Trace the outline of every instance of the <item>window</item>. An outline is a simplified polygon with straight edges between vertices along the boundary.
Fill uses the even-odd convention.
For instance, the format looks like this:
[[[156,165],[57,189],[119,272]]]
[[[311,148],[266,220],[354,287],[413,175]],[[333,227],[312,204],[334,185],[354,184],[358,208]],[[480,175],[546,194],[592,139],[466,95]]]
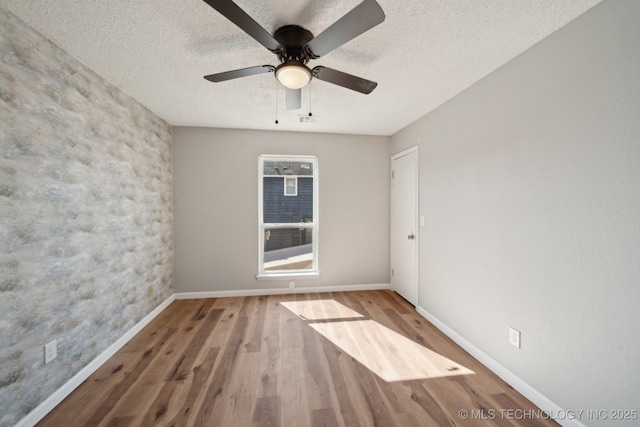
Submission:
[[[285,177],[284,180],[284,195],[287,196],[297,196],[297,177]]]
[[[301,276],[314,276],[318,274],[318,254],[317,250],[318,222],[318,177],[317,158],[312,156],[278,156],[264,155],[259,157],[259,267],[258,278],[275,278]]]

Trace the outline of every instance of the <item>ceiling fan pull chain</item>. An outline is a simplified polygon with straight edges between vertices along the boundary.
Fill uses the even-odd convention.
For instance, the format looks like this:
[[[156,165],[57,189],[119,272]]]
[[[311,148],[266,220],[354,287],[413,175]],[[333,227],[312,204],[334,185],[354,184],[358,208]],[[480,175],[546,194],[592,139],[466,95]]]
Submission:
[[[312,92],[311,85],[307,86],[309,87],[308,92],[309,90],[309,112],[308,114],[310,118],[312,115],[311,100],[312,96]]]
[[[278,117],[278,84],[276,80],[275,83],[275,123],[276,125],[279,124]]]

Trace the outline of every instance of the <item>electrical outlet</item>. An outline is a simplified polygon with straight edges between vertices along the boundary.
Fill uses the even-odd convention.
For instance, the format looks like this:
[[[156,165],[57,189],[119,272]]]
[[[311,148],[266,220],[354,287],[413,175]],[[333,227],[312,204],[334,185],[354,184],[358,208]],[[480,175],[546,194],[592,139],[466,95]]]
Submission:
[[[149,296],[152,296],[153,294],[153,286],[151,285],[149,286],[148,287],[148,292]]]
[[[521,332],[515,329],[510,327],[509,330],[509,343],[519,349],[521,348]]]
[[[47,364],[57,358],[57,340],[54,340],[44,346],[44,363]]]
[[[294,287],[295,289],[295,282],[293,281],[289,281],[289,288],[293,289]]]

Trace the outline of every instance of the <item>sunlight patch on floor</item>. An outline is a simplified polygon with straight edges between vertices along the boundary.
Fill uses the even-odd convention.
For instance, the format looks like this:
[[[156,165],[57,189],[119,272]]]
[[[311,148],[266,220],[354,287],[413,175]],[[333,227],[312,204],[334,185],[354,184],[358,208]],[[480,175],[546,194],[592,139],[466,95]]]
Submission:
[[[364,318],[364,316],[356,311],[334,300],[306,300],[304,301],[297,301],[281,302],[280,304],[284,306],[303,320],[313,321],[332,320],[343,319]]]
[[[364,319],[363,315],[333,300],[282,302],[280,303],[309,324],[308,325],[381,378],[388,382],[413,380],[460,375],[475,374],[471,370],[399,334],[371,319]]]

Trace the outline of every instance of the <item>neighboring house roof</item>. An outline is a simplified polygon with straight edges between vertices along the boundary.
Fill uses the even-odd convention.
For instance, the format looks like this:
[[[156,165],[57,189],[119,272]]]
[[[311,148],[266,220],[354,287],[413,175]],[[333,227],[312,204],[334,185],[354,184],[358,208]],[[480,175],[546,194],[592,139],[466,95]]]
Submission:
[[[280,175],[313,176],[313,164],[309,162],[291,161],[279,161],[276,160],[272,161],[264,161],[263,175],[267,176]]]

